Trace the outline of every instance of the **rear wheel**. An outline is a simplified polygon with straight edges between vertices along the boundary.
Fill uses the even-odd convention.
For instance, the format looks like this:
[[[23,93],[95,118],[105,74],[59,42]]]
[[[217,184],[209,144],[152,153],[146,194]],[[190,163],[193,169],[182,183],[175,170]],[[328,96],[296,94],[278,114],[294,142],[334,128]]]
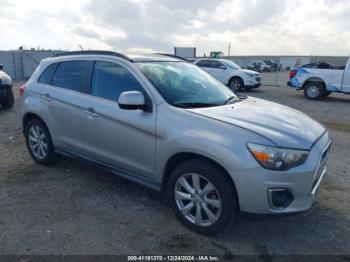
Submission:
[[[13,107],[14,103],[14,97],[13,92],[10,92],[9,94],[4,100],[1,104],[3,108],[8,109]]]
[[[45,124],[41,120],[37,119],[32,119],[27,123],[25,130],[25,134],[27,147],[30,154],[34,161],[40,164],[45,165],[49,165],[53,163],[56,159],[56,155],[54,151],[54,147],[48,130]]]
[[[304,96],[309,99],[318,99],[322,97],[324,93],[324,87],[322,83],[316,82],[310,82],[306,84],[304,88]]]
[[[199,159],[187,161],[181,164],[174,169],[170,176],[168,184],[168,192],[172,207],[175,214],[182,223],[190,229],[199,233],[206,234],[214,234],[220,232],[232,222],[237,214],[237,200],[235,191],[225,173],[215,165]]]
[[[229,86],[232,91],[237,92],[235,91],[240,91],[244,88],[244,84],[242,80],[243,79],[241,79],[237,77],[233,77],[229,82]]]

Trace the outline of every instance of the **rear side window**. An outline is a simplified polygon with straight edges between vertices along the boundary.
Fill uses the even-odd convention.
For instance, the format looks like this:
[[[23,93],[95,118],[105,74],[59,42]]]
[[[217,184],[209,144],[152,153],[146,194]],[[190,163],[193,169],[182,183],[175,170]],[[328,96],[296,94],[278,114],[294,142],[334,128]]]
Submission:
[[[63,62],[59,63],[54,73],[52,80],[52,85],[55,86],[71,90],[80,92],[84,92],[84,86],[83,84],[85,67],[86,63],[85,61],[66,61],[68,62]]]
[[[101,61],[96,61],[94,68],[92,82],[92,95],[103,98],[115,101],[119,98],[120,94],[125,91],[139,91],[145,94],[144,90],[136,79],[128,70],[121,66],[117,64],[109,62]]]
[[[40,77],[39,76],[38,82],[44,84],[50,84],[50,79],[52,72],[54,69],[56,65],[56,63],[49,65],[43,72]]]

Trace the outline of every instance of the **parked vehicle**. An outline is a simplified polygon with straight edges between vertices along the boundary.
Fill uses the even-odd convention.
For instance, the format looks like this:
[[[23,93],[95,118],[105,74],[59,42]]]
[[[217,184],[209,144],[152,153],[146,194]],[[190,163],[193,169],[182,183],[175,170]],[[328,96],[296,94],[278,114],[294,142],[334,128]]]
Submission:
[[[290,80],[286,84],[299,90],[304,90],[304,96],[309,99],[318,99],[329,95],[333,92],[339,93],[350,94],[350,60],[349,58],[345,67],[334,66],[324,63],[315,63],[306,65],[291,70],[289,76]]]
[[[324,62],[316,62],[314,63],[307,64],[300,66],[303,68],[310,68],[327,69],[337,69],[344,70],[345,68],[345,66],[338,66],[334,65]]]
[[[264,62],[262,61],[254,61],[249,63],[248,62],[247,68],[258,72],[269,72],[271,71],[271,67]]]
[[[264,60],[263,62],[269,66],[271,71],[280,71],[281,69],[281,64],[274,62],[276,61],[270,60]]]
[[[12,89],[13,84],[12,81],[11,77],[4,72],[3,69],[3,65],[0,64],[0,104],[2,107],[3,108],[7,109],[13,107],[14,103],[14,97]]]
[[[157,190],[166,190],[175,214],[184,225],[199,233],[212,234],[221,231],[235,219],[239,211],[262,214],[282,214],[303,211],[311,207],[317,190],[326,171],[326,163],[330,142],[330,136],[324,127],[304,114],[288,107],[260,99],[237,95],[230,89],[196,66],[183,60],[162,55],[125,55],[113,52],[95,51],[78,51],[58,54],[42,61],[28,82],[20,88],[22,123],[29,153],[35,162],[45,165],[52,164],[58,154],[70,156],[103,167],[120,176]]]
[[[243,69],[232,61],[225,59],[199,59],[193,62],[195,64],[213,76],[217,79],[224,84],[228,86],[234,91],[249,90],[253,88],[258,88],[261,84],[261,74],[254,71]]]

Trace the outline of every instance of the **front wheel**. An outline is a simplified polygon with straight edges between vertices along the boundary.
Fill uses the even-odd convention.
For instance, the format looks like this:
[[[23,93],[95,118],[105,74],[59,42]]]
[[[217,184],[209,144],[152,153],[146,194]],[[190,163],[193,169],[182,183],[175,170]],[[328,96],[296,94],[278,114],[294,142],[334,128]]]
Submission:
[[[237,78],[239,77],[236,77],[232,78],[229,82],[229,86],[232,91],[237,92],[235,91],[240,91],[244,88],[244,84],[242,80],[243,79]]]
[[[308,82],[304,88],[304,96],[309,99],[318,99],[322,97],[324,93],[324,88],[322,84],[317,82]]]
[[[168,184],[168,192],[173,211],[180,221],[188,228],[199,233],[208,235],[218,233],[228,226],[234,219],[237,214],[237,198],[234,189],[225,173],[216,166],[206,161],[199,160],[190,160],[181,164],[174,169],[170,176]]]

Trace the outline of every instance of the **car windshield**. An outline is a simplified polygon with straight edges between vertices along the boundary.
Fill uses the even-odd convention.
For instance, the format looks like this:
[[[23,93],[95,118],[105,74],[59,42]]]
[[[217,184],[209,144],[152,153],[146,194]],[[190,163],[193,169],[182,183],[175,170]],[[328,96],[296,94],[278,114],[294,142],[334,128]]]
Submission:
[[[227,66],[233,69],[240,69],[241,67],[232,61],[228,60],[222,60],[223,63]]]
[[[198,67],[192,64],[185,62],[140,62],[136,64],[142,72],[155,87],[168,103],[174,106],[185,108],[203,107],[220,106],[237,97],[230,89]]]

